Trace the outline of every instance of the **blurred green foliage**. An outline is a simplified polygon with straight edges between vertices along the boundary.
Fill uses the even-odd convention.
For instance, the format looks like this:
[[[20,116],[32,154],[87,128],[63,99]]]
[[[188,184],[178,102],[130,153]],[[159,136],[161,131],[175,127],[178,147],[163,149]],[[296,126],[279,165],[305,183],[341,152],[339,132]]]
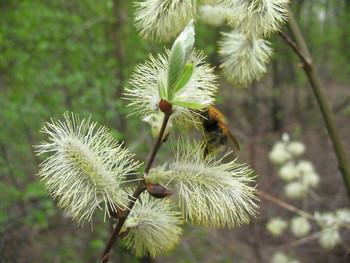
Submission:
[[[48,230],[53,221],[53,217],[60,217],[54,202],[48,197],[42,183],[35,177],[40,160],[35,156],[32,146],[39,143],[43,138],[39,130],[50,118],[59,119],[66,110],[76,112],[85,117],[92,115],[93,119],[112,128],[117,139],[124,139],[125,134],[137,134],[137,131],[130,131],[128,125],[136,125],[136,121],[120,122],[126,116],[125,103],[120,100],[121,93],[135,64],[146,58],[149,44],[139,38],[132,25],[132,3],[128,1],[117,7],[117,1],[65,1],[24,0],[24,1],[1,1],[0,38],[0,101],[1,109],[0,120],[2,124],[0,131],[0,173],[1,179],[0,232],[15,234],[12,228],[13,222],[37,228],[41,231]],[[85,252],[101,250],[101,243],[109,234],[100,230],[96,238],[90,240]],[[79,255],[75,255],[71,247],[59,252],[66,261],[78,262]],[[50,254],[43,255],[35,260],[42,261],[50,259]],[[124,14],[123,23],[118,23],[123,19],[117,16],[118,12]],[[18,250],[29,246],[19,243]]]

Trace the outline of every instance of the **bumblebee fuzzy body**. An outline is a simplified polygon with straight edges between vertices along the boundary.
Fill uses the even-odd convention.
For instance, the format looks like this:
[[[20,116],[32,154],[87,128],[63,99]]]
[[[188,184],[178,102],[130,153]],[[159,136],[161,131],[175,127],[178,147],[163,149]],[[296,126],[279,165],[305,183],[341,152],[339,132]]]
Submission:
[[[226,125],[226,121],[225,118],[221,112],[212,106],[208,106],[202,114],[204,118],[203,119],[203,125],[206,142],[204,150],[204,156],[210,153],[215,152],[221,148],[222,146],[226,145],[230,137],[236,147],[239,151],[239,145],[237,140],[233,134],[230,131]]]

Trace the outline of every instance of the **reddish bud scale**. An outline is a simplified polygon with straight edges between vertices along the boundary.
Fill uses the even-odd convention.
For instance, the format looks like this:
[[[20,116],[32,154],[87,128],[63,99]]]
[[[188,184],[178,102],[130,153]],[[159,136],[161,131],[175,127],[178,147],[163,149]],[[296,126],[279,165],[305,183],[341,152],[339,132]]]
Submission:
[[[166,188],[165,187],[158,184],[146,183],[148,193],[152,196],[156,198],[164,198],[169,195],[171,195],[171,192]]]
[[[172,104],[170,104],[167,100],[161,99],[159,103],[159,108],[162,112],[166,113],[170,113],[172,109]]]

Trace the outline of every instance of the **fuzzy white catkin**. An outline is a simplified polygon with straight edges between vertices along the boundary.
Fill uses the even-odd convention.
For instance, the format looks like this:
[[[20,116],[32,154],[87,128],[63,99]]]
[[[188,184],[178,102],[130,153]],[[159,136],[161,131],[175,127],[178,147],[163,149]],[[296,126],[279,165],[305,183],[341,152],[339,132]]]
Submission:
[[[286,146],[287,145],[283,142],[276,142],[273,147],[269,154],[269,159],[274,163],[278,165],[282,164],[292,159],[292,158],[291,154],[287,151]]]
[[[304,174],[302,180],[305,187],[310,187],[314,188],[315,187],[319,184],[320,180],[320,179],[319,175],[315,172],[310,172],[312,173],[308,173]]]
[[[248,37],[236,30],[229,33],[222,33],[223,37],[219,44],[219,53],[222,62],[220,66],[223,71],[223,75],[231,82],[239,87],[246,87],[254,80],[260,79],[266,71],[266,66],[272,53],[272,50],[268,41],[254,36]]]
[[[287,144],[288,143],[290,142],[290,135],[288,133],[284,132],[281,137],[281,141]]]
[[[254,187],[248,185],[254,181],[251,176],[252,170],[243,164],[239,164],[234,160],[226,163],[222,163],[223,158],[218,160],[213,156],[208,156],[204,160],[203,155],[203,148],[201,143],[193,144],[187,142],[178,144],[176,155],[176,160],[166,166],[153,168],[146,179],[152,182],[157,182],[161,181],[171,190],[178,201],[183,216],[187,221],[191,221],[209,227],[227,227],[232,228],[239,225],[249,223],[251,215],[255,215],[257,207]]]
[[[294,217],[291,221],[291,226],[290,224],[292,234],[296,237],[300,238],[301,237],[305,236],[310,232],[311,226],[307,218],[303,217]]]
[[[324,229],[325,228],[332,227],[336,224],[337,220],[335,215],[331,212],[325,212],[321,213],[319,212],[315,212],[315,217],[320,227]]]
[[[350,223],[350,209],[346,208],[343,208],[336,210],[336,220],[340,221],[338,222]]]
[[[219,0],[219,2],[225,4],[228,9],[232,10],[229,15],[229,23],[235,27],[240,28],[244,34],[248,35],[269,36],[271,32],[278,31],[283,23],[287,20],[288,16],[287,13],[286,6],[289,2],[289,0]]]
[[[305,197],[307,194],[307,189],[301,182],[295,181],[297,182],[291,182],[285,185],[284,190],[285,194],[288,198],[295,199],[299,199]]]
[[[289,257],[284,253],[282,252],[275,252],[271,260],[271,263],[290,263]]]
[[[321,236],[319,237],[318,242],[321,247],[325,249],[330,250],[334,248],[341,242],[341,238],[337,227],[332,227],[324,229],[321,233]]]
[[[284,180],[284,181],[289,182],[295,179],[299,178],[300,174],[298,169],[296,167],[295,163],[291,161],[289,161],[281,166],[278,172],[279,177]]]
[[[200,8],[200,12],[201,18],[206,24],[217,27],[220,26],[224,24],[227,17],[227,9],[221,5],[202,5]]]
[[[117,208],[124,208],[128,200],[126,192],[122,189],[122,184],[126,182],[126,175],[134,174],[139,164],[132,160],[132,154],[122,145],[117,142],[107,128],[103,127],[96,128],[97,124],[87,119],[80,120],[79,115],[66,113],[63,121],[47,123],[41,131],[49,136],[48,142],[44,142],[36,147],[38,154],[49,153],[53,154],[40,165],[39,176],[46,181],[46,187],[52,197],[58,200],[58,206],[64,209],[75,220],[79,222],[90,221],[95,210],[102,209],[105,211],[105,216],[109,216],[110,210],[116,211]]]
[[[302,174],[313,173],[314,173],[314,167],[310,161],[302,160],[297,164],[297,168]]]
[[[282,252],[275,252],[271,260],[271,263],[301,263],[300,261],[290,256],[289,256]]]
[[[288,142],[287,149],[294,157],[298,157],[302,155],[305,151],[306,148],[304,144],[300,142],[296,141],[293,141],[289,143]]]
[[[176,212],[174,205],[169,199],[156,199],[150,196],[147,192],[143,192],[137,200],[126,221],[124,226],[124,230],[129,229],[130,231],[125,239],[128,248],[132,250],[135,255],[139,257],[147,256],[148,254],[152,257],[162,254],[174,248],[178,242],[180,236],[182,232],[180,225],[182,224],[182,220],[180,216],[180,213]]]
[[[278,236],[282,235],[283,231],[287,228],[288,224],[288,222],[279,217],[274,217],[276,218],[271,218],[266,225],[267,230],[274,236]]]
[[[336,214],[335,214],[331,212],[325,212],[321,213],[316,211],[315,216],[316,220],[322,230],[321,235],[318,240],[320,246],[325,249],[329,250],[334,248],[336,246],[341,242],[341,238],[339,233],[339,229],[338,222]]]
[[[189,21],[197,16],[197,0],[143,0],[135,3],[136,10],[135,11],[135,25],[141,36],[146,39],[159,42],[167,42],[176,37],[183,29],[187,25]]]
[[[158,86],[161,82],[166,83],[167,75],[169,67],[169,51],[167,50],[165,55],[160,55],[156,58],[151,55],[148,57],[151,59],[143,64],[136,65],[130,81],[131,87],[125,89],[124,98],[130,101],[129,106],[134,108],[133,114],[141,115],[141,118],[146,119],[154,116],[158,116],[162,114],[159,109],[159,103],[161,99],[159,92]],[[187,61],[193,61],[193,73],[187,84],[180,90],[175,93],[175,99],[185,99],[190,102],[203,104],[203,108],[211,104],[215,101],[214,97],[218,89],[216,82],[217,77],[214,73],[213,69],[203,61],[205,57],[202,52],[197,51],[193,51]],[[191,125],[197,122],[198,114],[186,107],[178,106],[173,105],[170,121],[175,123],[181,128],[186,130]]]

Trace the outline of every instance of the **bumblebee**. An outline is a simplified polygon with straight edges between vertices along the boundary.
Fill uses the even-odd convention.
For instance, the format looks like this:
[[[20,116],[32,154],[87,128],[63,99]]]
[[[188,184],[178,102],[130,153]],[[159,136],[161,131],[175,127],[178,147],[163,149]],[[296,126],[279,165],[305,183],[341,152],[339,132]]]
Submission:
[[[240,150],[239,144],[235,136],[231,132],[226,125],[226,121],[224,116],[219,110],[212,106],[207,106],[201,114],[203,117],[203,122],[202,120],[204,130],[204,134],[206,141],[204,148],[204,158],[210,153],[215,152],[221,148],[222,146],[226,145],[230,137],[236,149]]]

